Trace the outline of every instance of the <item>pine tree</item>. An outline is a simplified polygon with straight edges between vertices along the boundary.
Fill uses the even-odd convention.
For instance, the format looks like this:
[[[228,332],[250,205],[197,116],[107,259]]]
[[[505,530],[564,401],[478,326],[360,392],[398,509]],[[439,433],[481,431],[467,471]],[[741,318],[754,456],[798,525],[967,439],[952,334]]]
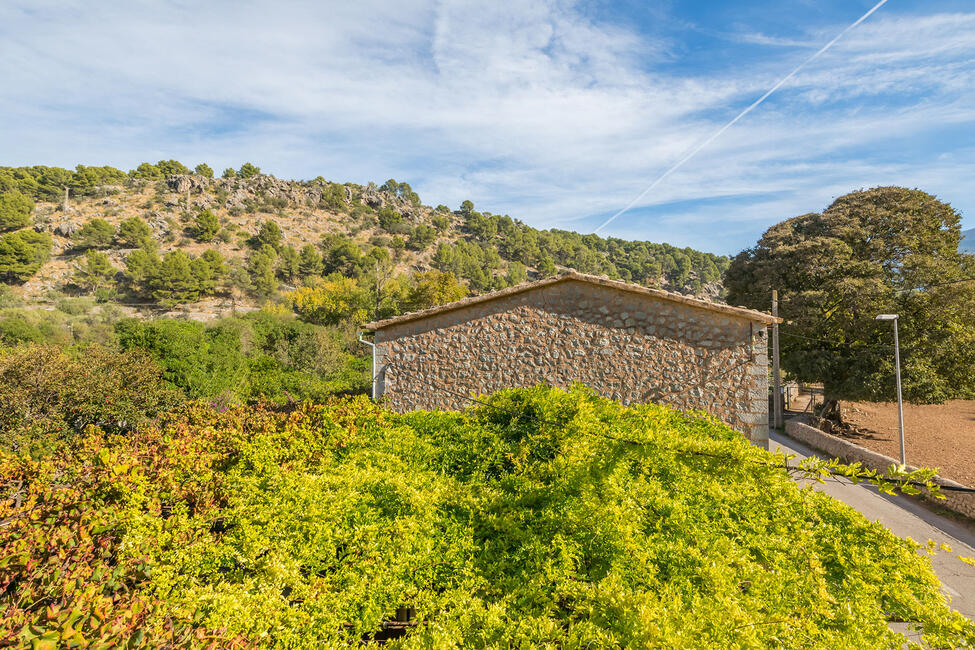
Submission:
[[[76,284],[89,292],[93,292],[100,288],[112,285],[112,279],[116,272],[109,259],[105,253],[92,249],[88,249],[76,265],[73,278]]]
[[[19,192],[15,191],[0,193],[0,232],[15,230],[26,227],[30,224],[30,215],[34,208],[33,201]]]
[[[204,209],[198,213],[195,219],[195,236],[198,242],[208,242],[212,241],[219,231],[220,227],[219,218],[208,209]]]
[[[75,246],[80,249],[95,248],[104,248],[110,246],[115,236],[116,230],[114,226],[104,219],[96,218],[89,221],[76,232],[73,238]]]
[[[280,248],[277,269],[280,277],[290,284],[294,284],[299,276],[300,258],[299,254],[291,245],[285,245]]]
[[[134,216],[126,219],[120,223],[118,230],[117,237],[119,241],[131,248],[140,248],[148,246],[153,233],[147,223],[138,217]]]
[[[49,258],[52,245],[52,240],[50,235],[46,233],[38,233],[31,230],[22,230],[0,236],[0,281],[7,282],[24,282],[36,273],[43,263]]]
[[[197,279],[193,273],[190,260],[187,254],[180,250],[170,251],[165,255],[159,267],[159,271],[153,283],[152,296],[161,304],[168,307],[196,301],[199,296],[199,288]]]
[[[248,258],[247,269],[251,285],[256,293],[260,296],[269,296],[276,291],[278,284],[275,272],[276,252],[270,245],[265,245],[258,250],[252,252]]]
[[[323,270],[322,257],[313,245],[308,244],[302,247],[299,257],[299,273],[305,279],[321,275]]]
[[[161,261],[154,248],[144,247],[133,252],[126,257],[124,276],[130,292],[147,299],[152,299],[152,286],[159,272]]]
[[[255,248],[259,248],[265,245],[270,246],[276,253],[282,244],[283,236],[279,226],[272,220],[265,220],[261,225],[254,239]]]

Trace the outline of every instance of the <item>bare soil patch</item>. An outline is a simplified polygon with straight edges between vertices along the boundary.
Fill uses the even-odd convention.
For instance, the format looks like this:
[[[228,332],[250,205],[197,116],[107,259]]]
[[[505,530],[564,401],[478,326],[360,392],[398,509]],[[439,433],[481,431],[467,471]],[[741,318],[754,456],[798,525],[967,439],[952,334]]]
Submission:
[[[921,467],[937,467],[941,476],[975,487],[975,400],[955,400],[939,405],[904,405],[905,446],[908,464]],[[844,420],[851,426],[845,431],[833,430],[834,435],[839,435],[862,447],[899,459],[900,454],[897,403],[844,403]]]

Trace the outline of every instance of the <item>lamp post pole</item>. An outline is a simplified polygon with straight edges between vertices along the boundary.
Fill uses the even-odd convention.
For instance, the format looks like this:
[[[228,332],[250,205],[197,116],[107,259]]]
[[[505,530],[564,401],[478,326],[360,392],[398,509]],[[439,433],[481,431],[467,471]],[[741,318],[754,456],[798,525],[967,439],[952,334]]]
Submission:
[[[906,465],[906,455],[903,414],[902,397],[901,374],[899,352],[898,325],[898,315],[894,314],[882,314],[877,316],[877,320],[885,320],[893,321],[895,352],[896,385],[897,389],[898,409],[901,465]]]

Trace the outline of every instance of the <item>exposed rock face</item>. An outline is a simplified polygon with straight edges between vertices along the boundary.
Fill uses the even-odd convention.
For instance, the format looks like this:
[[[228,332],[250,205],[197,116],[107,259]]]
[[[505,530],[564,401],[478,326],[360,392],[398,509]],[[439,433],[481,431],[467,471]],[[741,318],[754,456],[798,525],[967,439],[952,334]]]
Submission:
[[[169,233],[171,229],[165,217],[157,212],[153,212],[150,216],[147,221],[155,236],[160,237]]]
[[[225,204],[227,208],[244,208],[248,200],[255,201],[273,199],[286,201],[290,205],[317,205],[323,198],[323,186],[316,182],[303,182],[283,180],[267,175],[259,174],[250,178],[225,178],[211,179],[195,175],[176,175],[167,178],[167,185],[172,192],[182,194],[190,193],[193,197],[195,207],[212,207],[216,204],[208,198],[209,191],[217,190],[226,193]],[[345,188],[348,201],[353,195],[351,188]]]
[[[379,192],[373,185],[363,190],[360,200],[366,205],[378,210],[386,207],[388,196],[388,194]]]
[[[203,176],[191,174],[186,174],[182,175],[174,175],[166,177],[166,181],[171,191],[181,194],[188,192],[195,193],[203,190],[209,187],[213,182],[213,180]]]
[[[80,223],[73,221],[68,221],[54,226],[52,232],[56,235],[64,237],[72,237],[81,227]]]
[[[391,209],[399,214],[405,219],[416,224],[422,220],[422,214],[412,203],[387,191],[378,189],[371,184],[363,190],[360,198],[361,202],[377,210],[385,208]]]
[[[503,297],[405,323],[391,325],[375,333],[380,392],[394,410],[463,408],[470,401],[458,395],[486,394],[504,388],[543,383],[566,388],[579,381],[604,396],[627,403],[664,402],[685,410],[706,410],[755,441],[768,440],[767,349],[764,324],[710,310],[580,282],[565,282]]]

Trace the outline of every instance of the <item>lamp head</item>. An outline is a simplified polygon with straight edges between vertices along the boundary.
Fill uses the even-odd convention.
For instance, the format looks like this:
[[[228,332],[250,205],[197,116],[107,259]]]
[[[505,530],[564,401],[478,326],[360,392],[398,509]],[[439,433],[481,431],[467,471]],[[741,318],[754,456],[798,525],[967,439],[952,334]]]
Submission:
[[[898,319],[898,314],[881,314],[876,316],[876,320],[887,321],[894,321]]]

